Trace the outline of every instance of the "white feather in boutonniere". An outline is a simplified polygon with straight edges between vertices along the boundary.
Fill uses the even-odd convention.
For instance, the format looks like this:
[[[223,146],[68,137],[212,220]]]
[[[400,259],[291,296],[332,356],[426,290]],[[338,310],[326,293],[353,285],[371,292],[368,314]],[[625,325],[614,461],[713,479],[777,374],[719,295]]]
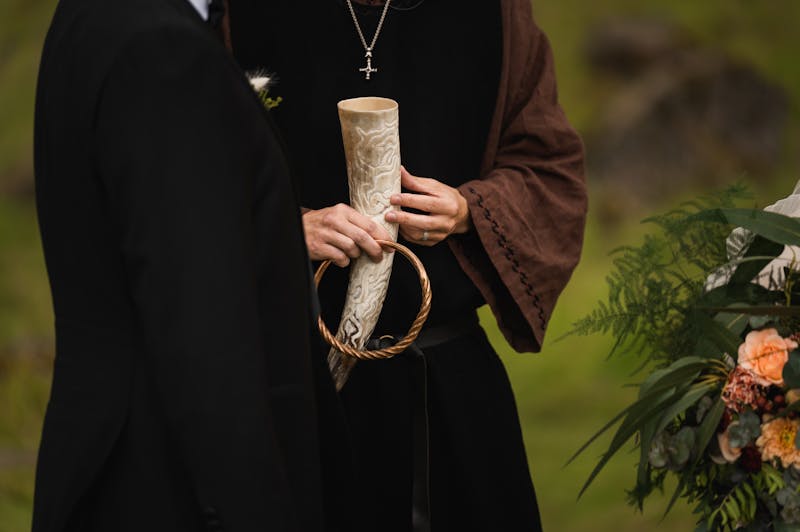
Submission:
[[[268,75],[262,71],[252,72],[247,74],[248,80],[267,110],[275,109],[282,101],[282,97],[272,97],[268,94],[273,84],[274,76]]]

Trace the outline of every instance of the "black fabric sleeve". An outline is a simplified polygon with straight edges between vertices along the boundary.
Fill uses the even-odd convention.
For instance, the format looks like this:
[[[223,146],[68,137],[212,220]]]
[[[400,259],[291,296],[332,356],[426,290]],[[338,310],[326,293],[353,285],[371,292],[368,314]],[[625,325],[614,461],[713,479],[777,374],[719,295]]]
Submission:
[[[295,530],[286,510],[287,481],[274,432],[268,393],[264,343],[258,321],[255,221],[256,175],[265,170],[261,153],[265,130],[259,108],[226,51],[198,27],[171,28],[140,34],[121,53],[105,84],[96,117],[96,144],[99,174],[108,193],[110,207],[118,224],[132,297],[145,337],[143,368],[163,405],[164,422],[196,490],[199,508],[228,531],[259,530]]]

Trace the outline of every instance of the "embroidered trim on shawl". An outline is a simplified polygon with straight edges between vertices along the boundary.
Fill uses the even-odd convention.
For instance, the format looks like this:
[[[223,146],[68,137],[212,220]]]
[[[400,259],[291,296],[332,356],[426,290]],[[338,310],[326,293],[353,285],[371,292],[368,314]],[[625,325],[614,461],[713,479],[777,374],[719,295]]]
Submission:
[[[484,218],[491,224],[492,230],[498,239],[497,243],[504,251],[504,257],[511,263],[512,269],[519,277],[527,295],[533,300],[534,305],[538,310],[539,317],[543,331],[547,326],[547,322],[540,298],[535,292],[525,273],[521,268],[513,248],[505,235],[501,232],[499,223],[494,218],[489,208],[485,205],[483,196],[472,187],[467,188],[477,198],[477,204],[483,211]]]

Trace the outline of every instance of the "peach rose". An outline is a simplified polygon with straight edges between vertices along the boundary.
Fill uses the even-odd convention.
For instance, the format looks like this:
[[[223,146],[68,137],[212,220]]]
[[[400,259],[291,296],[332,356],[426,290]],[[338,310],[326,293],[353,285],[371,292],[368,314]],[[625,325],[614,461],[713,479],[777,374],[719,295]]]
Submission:
[[[758,331],[753,331],[748,334],[743,344],[739,347],[738,356],[738,362],[739,366],[753,373],[758,383],[764,386],[775,385],[783,385],[783,369],[788,360],[789,352],[797,348],[798,344],[794,340],[782,338],[775,329],[771,328]]]

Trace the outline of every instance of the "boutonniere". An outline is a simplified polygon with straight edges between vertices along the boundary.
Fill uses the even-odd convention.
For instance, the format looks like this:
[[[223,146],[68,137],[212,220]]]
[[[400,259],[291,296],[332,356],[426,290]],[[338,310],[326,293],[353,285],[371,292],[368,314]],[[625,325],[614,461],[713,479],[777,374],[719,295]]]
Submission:
[[[280,96],[276,97],[269,96],[270,89],[273,83],[274,76],[270,76],[260,71],[253,73],[248,73],[247,77],[254,90],[266,109],[271,110],[279,106],[283,99]]]

